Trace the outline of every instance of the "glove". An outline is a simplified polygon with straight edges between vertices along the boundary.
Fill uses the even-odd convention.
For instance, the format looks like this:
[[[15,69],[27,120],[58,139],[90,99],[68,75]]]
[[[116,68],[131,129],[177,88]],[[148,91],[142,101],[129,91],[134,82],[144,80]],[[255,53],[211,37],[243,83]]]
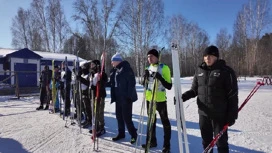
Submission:
[[[235,119],[234,116],[232,114],[228,114],[227,123],[228,121],[229,127],[235,124],[236,117]]]
[[[174,105],[176,105],[176,98],[174,97]],[[182,97],[183,102],[185,102]],[[183,97],[183,96],[182,96]]]
[[[149,78],[150,72],[149,74],[149,70],[146,69],[145,71],[144,78]]]
[[[156,72],[158,73],[155,73],[155,78],[161,81],[163,79],[160,73]]]
[[[185,97],[182,93],[182,97],[181,97],[184,103],[186,101],[185,98]]]

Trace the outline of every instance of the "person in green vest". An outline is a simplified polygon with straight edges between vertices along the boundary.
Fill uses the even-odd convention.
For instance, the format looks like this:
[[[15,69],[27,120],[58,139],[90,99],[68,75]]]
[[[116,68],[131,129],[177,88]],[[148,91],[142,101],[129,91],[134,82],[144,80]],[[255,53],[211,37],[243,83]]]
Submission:
[[[147,81],[148,81],[146,89],[146,93],[145,96],[147,103],[147,108],[149,118],[149,106],[152,100],[153,90],[154,79],[158,79],[158,85],[156,90],[156,94],[154,96],[154,101],[156,105],[156,110],[159,114],[163,125],[164,133],[164,140],[162,152],[165,153],[171,152],[170,151],[171,127],[170,122],[168,117],[167,106],[166,89],[170,90],[172,88],[171,73],[169,67],[165,64],[160,63],[159,60],[159,54],[157,50],[156,49],[152,49],[147,53],[148,61],[150,65],[146,68],[144,77],[146,82]],[[157,146],[156,131],[156,115],[155,118],[153,125],[150,145],[150,149]],[[147,144],[142,144],[142,148],[146,148]],[[147,137],[146,141],[147,143],[149,137],[147,133]]]

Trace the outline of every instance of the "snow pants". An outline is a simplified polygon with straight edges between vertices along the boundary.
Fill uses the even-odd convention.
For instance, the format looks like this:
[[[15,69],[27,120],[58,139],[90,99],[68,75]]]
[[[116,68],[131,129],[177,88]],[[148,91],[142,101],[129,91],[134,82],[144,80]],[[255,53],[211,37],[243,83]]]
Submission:
[[[216,136],[223,128],[226,123],[227,122],[223,119],[221,119],[215,120],[203,115],[199,115],[199,124],[201,133],[202,141],[203,148],[205,149],[213,139],[213,136]],[[228,135],[227,130],[218,141],[216,144],[217,145],[218,153],[229,153],[228,140]],[[211,149],[211,153],[213,152]]]
[[[118,124],[118,131],[119,135],[124,136],[125,136],[125,124],[127,128],[129,133],[133,138],[137,137],[137,130],[134,126],[134,124],[132,120],[132,110],[133,102],[132,102],[128,100],[124,98],[126,97],[120,96],[116,96],[116,116]]]
[[[171,130],[171,125],[168,116],[167,108],[167,104],[166,101],[164,102],[156,102],[156,109],[158,112],[160,116],[162,124],[163,124],[164,136],[164,142],[163,147],[168,148],[170,148]],[[153,144],[157,144],[156,133],[156,116],[155,114],[155,119],[153,125],[152,131],[151,142]],[[147,102],[147,113],[149,116],[149,106],[150,102],[148,100]],[[147,137],[146,142],[148,142],[148,135]],[[149,126],[148,128],[147,126],[147,134],[148,132]]]

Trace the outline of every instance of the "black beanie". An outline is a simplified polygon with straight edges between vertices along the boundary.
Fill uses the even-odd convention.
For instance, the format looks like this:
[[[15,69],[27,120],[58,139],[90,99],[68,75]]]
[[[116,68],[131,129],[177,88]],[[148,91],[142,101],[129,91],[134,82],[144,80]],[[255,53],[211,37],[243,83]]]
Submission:
[[[157,50],[156,49],[152,49],[148,51],[147,55],[151,54],[157,57],[158,58],[159,58],[159,54]]]
[[[100,61],[98,60],[92,60],[92,64],[93,62],[96,66],[100,66]]]
[[[204,50],[203,55],[203,56],[210,55],[217,56],[215,57],[219,58],[219,52],[217,47],[212,45],[208,47]]]

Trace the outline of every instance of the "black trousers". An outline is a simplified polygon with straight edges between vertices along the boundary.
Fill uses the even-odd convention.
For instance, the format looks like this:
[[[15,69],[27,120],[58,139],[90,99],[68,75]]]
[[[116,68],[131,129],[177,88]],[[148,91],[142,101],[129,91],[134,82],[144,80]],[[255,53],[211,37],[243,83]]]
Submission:
[[[47,93],[46,87],[41,87],[40,92],[40,106],[43,106],[45,101],[46,103],[44,104],[49,105],[50,99],[50,93]]]
[[[86,113],[87,120],[91,125],[92,123],[92,112],[91,101],[88,95],[89,94],[82,94],[82,98],[84,109],[83,108],[85,115]]]
[[[167,108],[167,104],[166,101],[164,102],[156,102],[156,112],[157,110],[160,116],[161,120],[161,121],[163,125],[164,135],[164,142],[163,147],[170,148],[171,131],[171,127],[170,122],[168,116]],[[153,125],[151,126],[153,126],[152,130],[151,143],[156,144],[157,144],[156,133],[156,116],[155,114],[155,119]],[[149,106],[150,102],[148,100],[147,102],[147,113],[149,116]],[[148,142],[148,133],[147,135],[146,142]],[[148,128],[147,126],[147,134],[148,132],[149,126]]]
[[[118,124],[118,131],[119,135],[125,136],[125,124],[127,128],[129,133],[133,138],[137,137],[137,131],[132,120],[132,110],[133,102],[126,100],[125,97],[118,97],[117,95],[116,104],[116,116]]]
[[[213,136],[216,136],[223,128],[226,123],[227,122],[223,119],[219,120],[221,119],[214,120],[216,119],[211,119],[208,117],[203,115],[199,115],[199,124],[201,133],[203,148],[205,149],[213,139]],[[228,135],[227,130],[221,137],[216,144],[217,145],[218,153],[229,153],[228,140]],[[212,150],[211,151],[212,153]]]
[[[66,89],[62,88],[61,90],[61,94],[62,98],[65,103],[65,111],[68,113],[70,113],[70,107],[71,103],[70,96],[70,91],[71,87],[69,82],[66,86]]]

